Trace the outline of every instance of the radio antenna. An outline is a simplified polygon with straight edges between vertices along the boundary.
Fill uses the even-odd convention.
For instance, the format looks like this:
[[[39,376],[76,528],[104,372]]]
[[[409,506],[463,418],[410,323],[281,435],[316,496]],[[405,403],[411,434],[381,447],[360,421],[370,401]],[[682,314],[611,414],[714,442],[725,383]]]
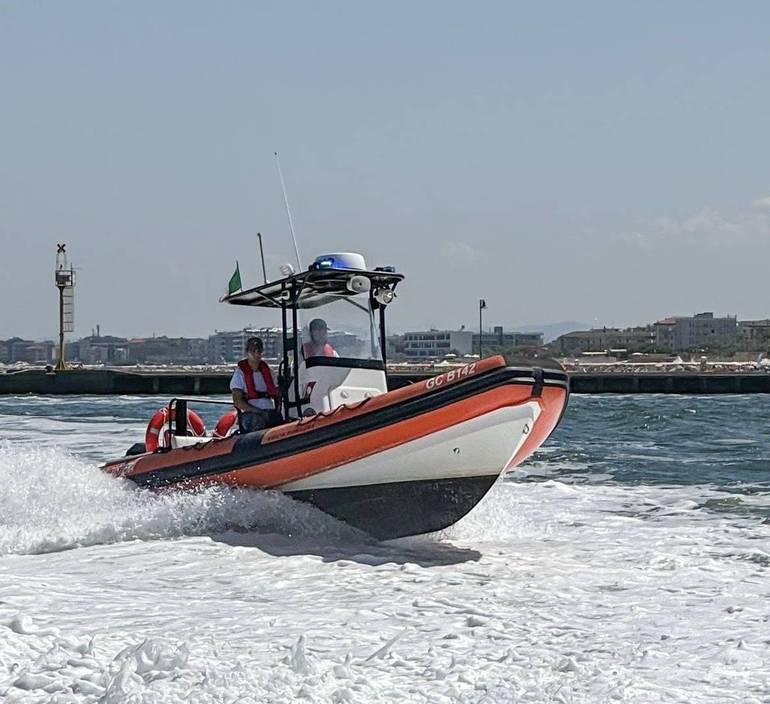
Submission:
[[[293,223],[293,220],[289,206],[284,179],[282,171],[278,152],[274,152],[275,157],[280,180],[281,184],[286,211],[296,256],[298,268],[298,272],[302,270],[302,266]]]
[[[260,234],[258,231],[257,236],[263,274],[263,281],[266,285],[268,282],[266,276],[266,272],[261,232]]]

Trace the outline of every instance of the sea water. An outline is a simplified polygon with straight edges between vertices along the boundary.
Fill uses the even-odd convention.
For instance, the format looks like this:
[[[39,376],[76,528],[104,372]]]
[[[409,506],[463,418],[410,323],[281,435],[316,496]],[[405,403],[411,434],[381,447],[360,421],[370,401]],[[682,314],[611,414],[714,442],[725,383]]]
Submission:
[[[147,420],[167,399],[141,397],[0,397],[0,701],[7,702],[487,702],[769,702],[770,691],[770,396],[685,397],[639,396],[573,397],[562,424],[539,452],[495,486],[474,512],[440,536],[382,543],[280,493],[214,489],[190,493],[150,493],[99,471],[97,464],[142,439]],[[200,408],[210,428],[222,407]]]

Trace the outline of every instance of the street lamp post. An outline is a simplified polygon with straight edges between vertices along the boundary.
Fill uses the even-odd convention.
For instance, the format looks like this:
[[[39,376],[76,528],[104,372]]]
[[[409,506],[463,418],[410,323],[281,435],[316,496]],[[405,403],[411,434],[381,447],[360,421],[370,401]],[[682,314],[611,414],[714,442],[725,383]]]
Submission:
[[[486,304],[485,299],[480,299],[479,302],[479,359],[482,359],[483,355],[483,324],[482,311],[486,308]]]

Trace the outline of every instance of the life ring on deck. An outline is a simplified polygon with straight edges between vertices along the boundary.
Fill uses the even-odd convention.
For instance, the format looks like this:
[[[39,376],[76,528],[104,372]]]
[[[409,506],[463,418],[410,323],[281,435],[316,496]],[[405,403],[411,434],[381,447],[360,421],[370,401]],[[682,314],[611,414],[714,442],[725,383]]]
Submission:
[[[238,427],[237,424],[238,413],[235,409],[224,414],[218,421],[212,433],[214,438],[224,438],[237,431]]]
[[[152,417],[147,427],[145,438],[145,447],[147,452],[153,452],[160,447],[166,447],[170,446],[170,434],[168,428],[169,414],[169,407],[163,407],[156,412]],[[205,425],[201,417],[194,411],[187,409],[187,436],[200,437],[205,436]]]

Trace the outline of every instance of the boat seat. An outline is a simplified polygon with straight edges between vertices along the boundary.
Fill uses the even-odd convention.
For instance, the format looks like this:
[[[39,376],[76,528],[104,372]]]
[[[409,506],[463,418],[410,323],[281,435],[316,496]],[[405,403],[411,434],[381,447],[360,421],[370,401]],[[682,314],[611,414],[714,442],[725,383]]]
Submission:
[[[189,436],[181,436],[171,435],[171,447],[174,449],[182,447],[188,447],[203,443],[210,442],[213,438],[205,436],[201,437]]]

